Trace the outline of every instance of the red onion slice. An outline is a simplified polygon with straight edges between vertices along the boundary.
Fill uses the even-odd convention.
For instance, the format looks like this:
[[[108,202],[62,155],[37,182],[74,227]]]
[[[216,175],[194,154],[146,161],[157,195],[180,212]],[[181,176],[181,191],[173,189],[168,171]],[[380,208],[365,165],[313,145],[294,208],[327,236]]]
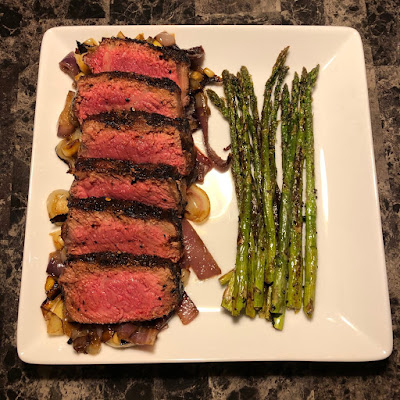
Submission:
[[[224,160],[212,149],[209,143],[208,126],[208,114],[204,94],[200,92],[195,95],[196,104],[195,107],[196,114],[200,124],[203,134],[203,139],[204,145],[206,149],[207,156],[211,161],[216,169],[222,172],[224,172],[228,170],[230,166],[231,154],[229,154],[228,159]]]
[[[204,179],[207,173],[213,168],[213,164],[212,163],[197,147],[196,149],[196,159],[195,172],[196,180],[199,182],[204,182]]]
[[[159,330],[153,327],[144,326],[138,325],[131,323],[123,323],[118,326],[116,330],[119,339],[138,345],[154,345],[158,334]]]
[[[190,323],[192,321],[198,316],[199,312],[196,306],[187,294],[188,293],[184,292],[182,300],[177,310],[177,313],[182,323],[182,324],[186,325]]]
[[[80,70],[75,58],[74,53],[75,52],[69,52],[71,53],[67,54],[59,64],[60,69],[64,72],[68,74],[72,79],[78,74],[79,74]]]
[[[182,268],[192,268],[198,278],[201,280],[207,279],[213,276],[219,275],[221,271],[219,267],[210,253],[197,233],[186,219],[182,219],[182,229],[184,248],[184,256],[182,262]]]
[[[205,52],[202,46],[197,46],[186,50],[186,52],[190,60],[191,64],[191,68],[194,69],[202,64],[204,60],[205,56]]]
[[[154,328],[145,327],[141,326],[137,330],[132,336],[131,334],[130,341],[133,343],[137,345],[154,345],[157,338],[157,336],[159,332],[160,331]]]
[[[62,255],[61,251],[58,250],[51,253],[50,252],[48,264],[46,271],[48,274],[57,277],[59,277],[63,271],[65,267],[65,263],[63,262]]]

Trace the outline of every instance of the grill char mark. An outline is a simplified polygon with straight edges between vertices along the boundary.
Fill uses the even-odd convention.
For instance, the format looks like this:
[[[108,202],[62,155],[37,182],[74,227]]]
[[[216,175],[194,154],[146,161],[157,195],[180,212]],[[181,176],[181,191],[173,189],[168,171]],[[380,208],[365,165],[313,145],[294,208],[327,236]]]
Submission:
[[[159,127],[168,126],[172,125],[183,132],[189,132],[189,125],[187,119],[177,118],[175,119],[164,116],[160,114],[148,113],[144,111],[125,112],[121,112],[117,112],[103,113],[95,115],[90,116],[85,120],[92,120],[105,123],[105,124],[114,128],[118,128],[119,125],[124,125],[131,126],[135,124],[139,119],[144,119],[148,125]]]
[[[156,256],[146,255],[134,255],[126,253],[103,252],[101,253],[90,253],[82,255],[77,256],[73,255],[69,256],[68,261],[71,262],[79,260],[90,263],[96,263],[100,265],[106,266],[115,265],[132,265],[134,266],[139,265],[151,267],[154,266],[162,266],[167,267],[171,269],[176,268],[176,264],[170,260]],[[179,273],[179,269],[177,269],[177,273]]]
[[[139,165],[125,160],[97,159],[78,159],[75,164],[74,169],[70,170],[69,173],[88,171],[93,171],[103,173],[112,173],[120,175],[133,175],[138,180],[146,180],[152,178],[164,180],[168,179],[179,180],[183,179],[182,175],[178,173],[176,168],[174,167],[162,164],[143,164]]]
[[[131,72],[112,71],[110,72],[102,72],[95,74],[91,74],[82,76],[79,80],[79,84],[84,84],[88,80],[95,78],[102,79],[100,78],[104,77],[109,80],[112,80],[116,78],[120,78],[128,80],[143,82],[150,86],[161,89],[169,90],[172,93],[181,94],[181,90],[177,84],[171,80],[167,78],[154,78],[147,76],[138,74]]]
[[[132,201],[118,200],[113,199],[107,200],[104,198],[92,198],[84,199],[70,198],[68,206],[70,208],[75,208],[90,212],[94,211],[99,212],[107,211],[116,214],[122,214],[132,218],[148,219],[152,218],[160,220],[166,220],[170,222],[181,231],[180,215],[175,210],[165,210],[155,207]]]

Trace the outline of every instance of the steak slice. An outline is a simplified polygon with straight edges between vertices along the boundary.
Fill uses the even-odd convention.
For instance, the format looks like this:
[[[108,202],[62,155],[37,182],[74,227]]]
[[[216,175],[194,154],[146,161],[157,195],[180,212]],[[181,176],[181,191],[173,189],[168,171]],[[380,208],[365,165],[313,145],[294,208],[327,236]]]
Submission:
[[[136,201],[151,206],[157,206],[163,209],[172,209],[178,212],[182,212],[185,203],[184,199],[186,192],[186,185],[185,180],[180,179],[176,180],[169,177],[159,168],[152,166],[145,168],[135,167],[123,161],[116,161],[97,159],[89,159],[87,160],[78,160],[75,166],[74,173],[75,179],[70,189],[70,193],[74,198],[84,199],[92,197],[101,198],[110,198],[120,200]]]
[[[79,255],[102,252],[119,252],[137,255],[146,255],[157,256],[177,262],[182,257],[181,225],[178,218],[173,214],[154,207],[149,207],[139,203],[122,201],[90,198],[85,200],[71,199],[67,218],[62,227],[62,236],[65,246],[68,255]]]
[[[156,113],[173,118],[177,118],[182,117],[183,109],[181,99],[181,91],[174,81],[164,78],[152,78],[134,73],[122,72],[104,72],[104,73],[82,76],[77,83],[77,92],[74,105],[76,115],[80,122],[92,115],[96,115],[105,112],[128,110],[146,111],[150,113]]]
[[[68,317],[77,322],[82,323],[109,324],[139,321],[147,321],[165,317],[175,310],[181,299],[181,291],[180,277],[175,265],[165,260],[154,258],[133,258],[114,256],[109,255],[105,263],[101,256],[99,257],[70,260],[59,280],[64,294],[64,301]]]
[[[114,38],[103,38],[98,47],[84,56],[84,61],[90,68],[93,73],[97,73],[111,71],[116,71],[131,72],[156,78],[168,78],[175,82],[180,88],[182,93],[182,101],[183,105],[187,105],[189,101],[188,93],[189,87],[189,73],[190,61],[185,51],[168,47],[158,47],[145,41],[133,39],[123,39],[112,37]]]
[[[180,174],[187,175],[192,172],[195,162],[195,153],[192,137],[186,120],[174,119],[167,118],[157,114],[150,114],[142,112],[131,112],[119,114],[113,113],[94,116],[84,121],[81,128],[82,132],[81,145],[79,157],[86,158],[109,158],[119,160],[127,160],[137,164],[160,164],[175,167]]]

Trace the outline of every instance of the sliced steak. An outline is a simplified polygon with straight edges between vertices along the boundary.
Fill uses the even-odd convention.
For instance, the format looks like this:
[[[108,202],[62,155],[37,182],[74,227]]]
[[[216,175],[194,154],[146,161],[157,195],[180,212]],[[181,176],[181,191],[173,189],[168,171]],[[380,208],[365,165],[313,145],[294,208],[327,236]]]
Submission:
[[[68,264],[59,280],[62,287],[67,315],[74,321],[81,323],[93,323],[97,324],[118,323],[132,321],[147,321],[166,316],[176,309],[181,299],[181,286],[178,272],[173,264],[161,259],[130,258],[114,256],[109,258],[106,263],[97,261],[97,257],[80,260],[71,260]]]
[[[99,74],[87,75],[80,78],[77,83],[77,92],[74,105],[75,109],[75,113],[80,122],[92,115],[96,115],[105,112],[125,110],[135,110],[161,114],[173,118],[178,118],[182,116],[183,111],[181,99],[181,91],[174,81],[164,78],[160,79],[124,72],[105,72]]]
[[[95,116],[84,121],[82,125],[82,136],[79,157],[86,158],[109,158],[119,160],[127,160],[137,164],[160,164],[175,167],[181,175],[187,175],[192,172],[195,162],[195,153],[192,136],[186,120],[174,119],[167,118],[157,114],[150,114],[142,112],[133,112],[118,114],[114,113]]]
[[[173,214],[157,208],[145,206],[136,202],[108,201],[104,199],[95,199],[91,198],[83,200],[71,199],[69,206],[69,212],[66,220],[62,227],[62,235],[68,255],[78,255],[110,251],[126,253],[137,255],[146,255],[157,256],[177,262],[182,257],[181,226],[179,220]]]
[[[175,82],[180,88],[182,92],[182,101],[185,106],[188,102],[189,74],[190,61],[185,51],[168,47],[157,47],[145,41],[133,39],[122,39],[114,38],[104,38],[96,49],[88,53],[84,57],[84,61],[90,68],[93,73],[97,73],[111,71],[116,71],[131,72],[156,78],[168,78]]]
[[[119,161],[88,159],[90,160],[79,160],[75,165],[74,173],[75,179],[71,187],[70,192],[72,196],[80,199],[84,199],[92,197],[135,201],[152,206],[157,206],[163,209],[172,209],[178,212],[182,212],[184,205],[184,198],[186,191],[186,187],[185,180],[180,179],[176,180],[165,176],[158,169],[158,174],[154,174],[157,170],[155,167],[141,168],[130,167],[129,163]]]

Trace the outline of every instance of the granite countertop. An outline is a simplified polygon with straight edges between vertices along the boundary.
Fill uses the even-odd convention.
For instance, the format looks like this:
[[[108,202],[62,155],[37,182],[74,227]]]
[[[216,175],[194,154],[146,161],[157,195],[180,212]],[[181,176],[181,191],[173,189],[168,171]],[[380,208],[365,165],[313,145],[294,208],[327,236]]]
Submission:
[[[205,398],[222,399],[400,399],[400,276],[399,272],[400,254],[398,243],[400,224],[400,142],[399,121],[400,99],[400,47],[400,8],[396,0],[247,0],[243,1],[175,0],[137,1],[119,0],[65,0],[59,1],[27,0],[3,0],[0,5],[0,46],[1,62],[0,89],[1,93],[0,114],[1,139],[0,144],[0,229],[1,257],[0,282],[0,399],[201,399]],[[341,363],[275,362],[129,366],[59,367],[27,365],[19,360],[16,351],[16,326],[31,153],[32,136],[40,44],[45,31],[53,26],[86,24],[251,24],[340,25],[353,27],[359,31],[363,42],[366,62],[374,144],[390,295],[394,337],[394,351],[387,360],[368,363]]]

